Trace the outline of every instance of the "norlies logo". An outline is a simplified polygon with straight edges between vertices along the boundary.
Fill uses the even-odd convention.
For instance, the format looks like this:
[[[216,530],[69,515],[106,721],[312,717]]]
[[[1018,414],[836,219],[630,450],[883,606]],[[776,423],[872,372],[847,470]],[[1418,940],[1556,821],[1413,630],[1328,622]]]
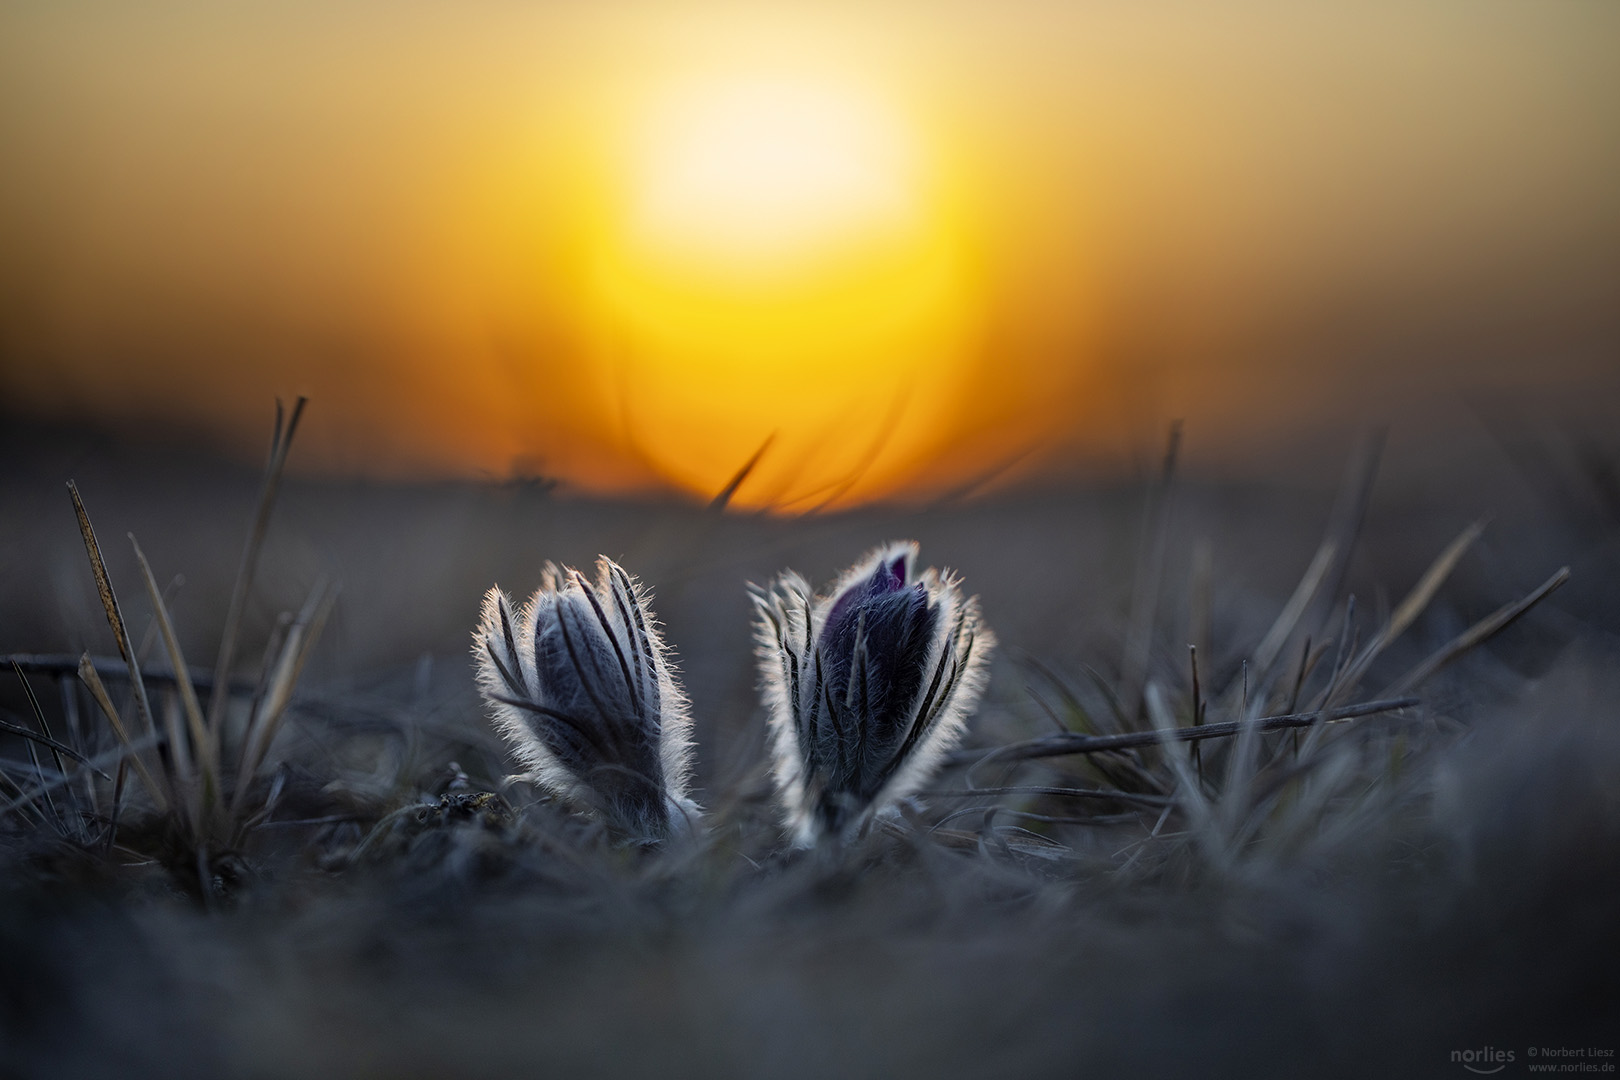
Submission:
[[[1497,1049],[1493,1047],[1487,1046],[1479,1049],[1455,1050],[1451,1051],[1451,1061],[1462,1065],[1465,1069],[1477,1074],[1488,1075],[1500,1072],[1515,1059],[1514,1051]]]

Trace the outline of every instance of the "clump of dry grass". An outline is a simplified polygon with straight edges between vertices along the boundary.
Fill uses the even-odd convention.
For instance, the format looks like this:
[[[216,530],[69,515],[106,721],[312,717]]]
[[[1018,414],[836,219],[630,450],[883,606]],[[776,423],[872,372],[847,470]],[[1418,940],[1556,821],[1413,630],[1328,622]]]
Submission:
[[[233,695],[232,675],[244,611],[286,462],[305,402],[301,397],[288,417],[279,406],[256,514],[240,561],[213,678],[199,677],[184,658],[161,588],[137,539],[129,535],[153,617],[152,631],[161,642],[170,664],[166,673],[142,668],[142,658],[152,638],[138,646],[132,639],[87,509],[74,482],[67,484],[85,549],[128,688],[120,708],[104,677],[113,663],[84,654],[73,665],[50,657],[12,657],[9,665],[26,688],[39,731],[11,723],[6,729],[28,741],[33,767],[32,783],[0,772],[13,793],[0,812],[26,814],[67,842],[117,857],[157,858],[207,902],[220,898],[234,885],[242,870],[239,852],[247,832],[268,815],[280,789],[259,784],[260,769],[285,716],[297,681],[332,607],[336,592],[322,581],[299,611],[282,617],[267,648],[258,680],[245,695]],[[57,742],[27,676],[30,669],[55,680],[69,723],[69,744]],[[114,747],[98,753],[96,731],[83,718],[69,672],[75,673],[116,741]],[[128,782],[131,773],[144,796],[137,848],[128,846]],[[35,744],[49,749],[54,769],[40,767]],[[197,686],[209,692],[206,715]]]
[[[1180,430],[1173,430],[1160,479],[1149,494],[1121,657],[1112,680],[1088,665],[1080,682],[1055,672],[1039,657],[1026,658],[1027,691],[1056,729],[1054,733],[949,755],[958,783],[937,786],[909,808],[910,829],[947,846],[1091,869],[1100,866],[1131,881],[1151,873],[1244,875],[1334,849],[1369,826],[1369,815],[1386,814],[1423,795],[1424,780],[1402,771],[1403,759],[1435,734],[1416,692],[1436,673],[1507,627],[1569,579],[1567,566],[1525,597],[1501,606],[1369,696],[1364,685],[1381,657],[1414,625],[1484,528],[1472,524],[1441,552],[1395,608],[1363,640],[1354,595],[1335,605],[1376,477],[1379,439],[1370,437],[1352,459],[1324,537],[1301,580],[1259,643],[1221,666],[1233,673],[1226,685],[1211,685],[1207,622],[1211,571],[1206,559],[1195,558],[1188,638],[1204,638],[1203,664],[1197,643],[1183,645],[1184,668],[1174,670],[1174,647],[1155,651],[1155,642],[1175,635],[1153,624],[1160,604]]]

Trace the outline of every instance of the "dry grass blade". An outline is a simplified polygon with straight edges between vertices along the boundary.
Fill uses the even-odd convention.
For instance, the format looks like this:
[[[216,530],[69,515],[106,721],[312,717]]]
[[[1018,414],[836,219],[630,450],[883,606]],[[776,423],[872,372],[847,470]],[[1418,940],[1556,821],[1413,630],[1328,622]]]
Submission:
[[[131,646],[126,627],[91,523],[75,483],[69,480],[68,486],[82,536],[107,618],[128,671],[137,714],[147,734],[157,741],[156,727],[145,685],[136,655]],[[168,748],[159,743],[159,757],[169,786],[172,792],[175,784]],[[81,660],[80,673],[83,678],[84,664]],[[161,805],[168,801],[159,799]]]
[[[1486,523],[1479,521],[1468,526],[1441,554],[1425,573],[1418,583],[1392,614],[1386,632],[1391,639],[1404,632],[1428,604],[1440,586],[1453,571],[1463,555],[1483,532]]]
[[[25,811],[33,816],[37,826],[43,827],[45,820],[42,811],[32,805],[34,797],[25,789],[2,770],[0,770],[0,790],[8,790],[15,793],[15,797],[9,800],[0,811],[0,814],[8,813],[12,810]]]
[[[929,509],[939,509],[963,502],[990,485],[1036,455],[1043,447],[1038,443],[1031,443],[1005,456],[967,480],[941,493],[927,504]]]
[[[106,612],[121,658],[128,662],[131,652],[124,623],[118,609],[118,604],[99,549],[99,545],[75,482],[70,480],[67,485],[74,507],[81,534],[87,550],[100,599]]]
[[[252,528],[242,556],[229,604],[218,658],[216,664],[207,720],[209,736],[216,745],[220,737],[228,698],[229,675],[259,555],[279,488],[291,444],[308,398],[300,396],[284,429],[281,405],[277,403],[277,415],[271,450]]]
[[[1484,522],[1475,522],[1466,528],[1435,560],[1391,615],[1389,622],[1348,668],[1338,683],[1338,692],[1351,693],[1373,662],[1385,648],[1407,630],[1430,602],[1466,552],[1483,532]]]
[[[25,674],[21,671],[20,666],[13,664],[13,670],[24,690],[27,700],[45,738],[37,741],[51,750],[54,765],[58,773],[67,773],[61,751],[66,748],[54,740],[46,716],[34,691]]]
[[[0,731],[32,741],[48,748],[54,753],[81,764],[86,764],[90,760],[71,747],[49,736],[43,735],[24,726],[0,720]],[[109,775],[102,773],[103,779],[112,779]]]
[[[79,676],[108,721],[111,728],[123,747],[130,751],[129,760],[142,784],[160,812],[167,809],[167,800],[156,781],[133,748],[135,744],[126,730],[88,653],[81,658]]]
[[[1139,713],[1151,652],[1155,616],[1158,608],[1169,532],[1169,507],[1182,436],[1182,423],[1176,420],[1170,428],[1160,479],[1145,509],[1141,546],[1138,552],[1120,681],[1127,718]]]
[[[278,728],[310,650],[318,637],[335,601],[335,592],[323,581],[316,585],[299,614],[289,627],[271,671],[264,697],[250,719],[242,750],[231,807],[231,817],[236,818],[240,816],[253,777],[260,765]]]
[[[176,684],[189,732],[200,782],[199,803],[194,809],[194,823],[200,831],[208,818],[217,812],[221,803],[217,748],[207,730],[203,713],[189,674],[169,613],[147,559],[132,534],[130,539],[134,549],[162,639],[175,674]],[[172,732],[174,758],[178,761],[183,755],[179,741]]]
[[[1294,593],[1254,653],[1256,676],[1263,681],[1296,629],[1319,596],[1331,599],[1338,591],[1363,522],[1377,475],[1383,440],[1382,431],[1372,431],[1352,455],[1323,539]]]
[[[1212,545],[1206,537],[1196,542],[1192,553],[1188,587],[1188,640],[1191,647],[1208,658],[1211,654],[1214,608],[1213,594],[1214,566]]]
[[[46,747],[54,754],[74,761],[81,764],[87,764],[89,759],[71,746],[56,739],[49,733],[43,734],[21,725],[0,720],[0,731],[18,736]],[[21,678],[21,671],[15,663],[13,666]],[[59,771],[65,771],[59,761],[58,766]],[[33,697],[31,688],[28,693],[32,701]],[[102,773],[103,778],[110,779],[107,774]],[[38,710],[38,705],[36,701],[33,706]]]
[[[1253,655],[1255,667],[1262,673],[1267,672],[1274,663],[1338,558],[1340,550],[1337,538],[1332,535],[1325,537],[1289,600],[1261,643],[1257,646]]]
[[[719,493],[711,501],[708,508],[714,512],[724,511],[737,491],[752,473],[769,450],[776,438],[776,433],[772,432],[733,476]]]
[[[891,402],[885,418],[857,461],[832,487],[830,491],[798,516],[807,517],[817,515],[843,498],[870,470],[879,459],[899,426],[910,400],[909,392],[902,389]]]
[[[50,793],[71,783],[73,777],[68,774],[57,773],[32,789],[24,790],[19,788],[20,795],[6,803],[0,805],[0,816],[40,799],[48,797]],[[104,776],[103,766],[115,764],[122,765],[125,760],[135,760],[138,751],[155,744],[155,737],[147,737],[134,744],[123,744],[116,748],[87,761],[87,766]]]
[[[1417,687],[1457,657],[1485,642],[1525,614],[1568,580],[1570,576],[1570,567],[1563,567],[1540,586],[1522,599],[1506,605],[1475,624],[1433,654],[1392,685],[1389,694],[1404,694]]]
[[[1191,819],[1195,835],[1203,841],[1217,865],[1226,863],[1224,847],[1215,831],[1213,810],[1191,765],[1188,747],[1174,735],[1178,729],[1158,683],[1149,681],[1144,691],[1144,701],[1148,716],[1155,729],[1153,733],[1158,739],[1178,782],[1176,790]]]
[[[36,743],[30,740],[26,743],[27,753],[36,781],[40,784],[45,806],[45,810],[58,832],[65,835],[71,831],[63,814],[51,793],[55,786],[46,787],[46,778]],[[25,677],[18,671],[34,711],[36,720],[47,732],[45,718]],[[60,755],[53,752],[55,775],[66,778],[66,770]]]
[[[1227,773],[1221,790],[1222,800],[1218,814],[1223,836],[1234,836],[1242,814],[1242,808],[1248,803],[1256,768],[1260,727],[1257,714],[1260,708],[1259,698],[1246,701],[1237,721],[1238,731],[1227,762]]]

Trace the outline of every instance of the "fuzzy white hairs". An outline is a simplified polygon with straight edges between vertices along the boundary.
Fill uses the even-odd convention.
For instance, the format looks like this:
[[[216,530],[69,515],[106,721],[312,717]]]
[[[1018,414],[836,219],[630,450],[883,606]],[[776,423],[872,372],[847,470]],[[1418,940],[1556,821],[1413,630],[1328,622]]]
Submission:
[[[478,682],[492,717],[530,781],[600,817],[623,837],[653,841],[689,832],[699,812],[687,795],[691,725],[686,698],[676,679],[645,592],[627,572],[605,556],[599,557],[594,585],[575,569],[546,564],[540,588],[519,612],[498,586],[486,593],[474,644]]]
[[[957,578],[930,568],[919,577],[914,572],[917,544],[905,541],[876,549],[843,574],[826,594],[813,598],[809,584],[795,572],[783,573],[768,590],[755,589],[757,655],[769,719],[777,789],[794,841],[806,847],[823,838],[847,838],[863,830],[873,817],[917,789],[959,738],[987,680],[987,661],[995,639],[981,621],[976,597],[963,599]]]

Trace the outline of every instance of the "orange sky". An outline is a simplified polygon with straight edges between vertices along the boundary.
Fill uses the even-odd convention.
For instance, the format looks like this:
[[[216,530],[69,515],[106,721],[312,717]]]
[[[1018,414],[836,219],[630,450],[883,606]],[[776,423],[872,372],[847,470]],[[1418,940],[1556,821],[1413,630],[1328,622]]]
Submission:
[[[1612,3],[1074,4],[1015,0],[998,4],[303,4],[275,5],[12,3],[0,17],[0,409],[52,417],[200,427],[258,454],[272,396],[312,395],[305,464],[393,475],[542,472],[588,490],[714,490],[768,437],[773,441],[738,501],[795,507],[949,488],[1015,460],[1024,472],[1070,468],[1177,414],[1234,455],[1434,386],[1582,381],[1620,368],[1620,8]]]

